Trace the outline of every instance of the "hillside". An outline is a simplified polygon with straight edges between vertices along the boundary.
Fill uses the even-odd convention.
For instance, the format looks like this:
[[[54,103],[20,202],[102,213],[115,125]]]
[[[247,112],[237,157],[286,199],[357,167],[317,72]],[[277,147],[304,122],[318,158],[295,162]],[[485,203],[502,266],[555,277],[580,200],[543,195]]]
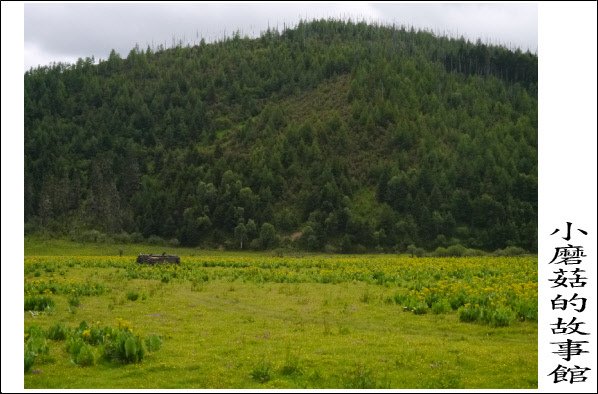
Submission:
[[[405,251],[409,244],[431,249],[457,244],[487,250],[515,246],[537,251],[537,56],[500,47],[433,36],[429,33],[392,27],[324,20],[304,23],[282,32],[269,30],[256,40],[235,36],[220,42],[189,47],[132,49],[125,59],[113,51],[107,60],[81,59],[74,65],[58,64],[25,72],[25,233],[43,232],[74,237],[98,237],[98,231],[119,240],[163,239],[189,246],[268,249],[281,243],[304,249],[349,252],[367,250]]]

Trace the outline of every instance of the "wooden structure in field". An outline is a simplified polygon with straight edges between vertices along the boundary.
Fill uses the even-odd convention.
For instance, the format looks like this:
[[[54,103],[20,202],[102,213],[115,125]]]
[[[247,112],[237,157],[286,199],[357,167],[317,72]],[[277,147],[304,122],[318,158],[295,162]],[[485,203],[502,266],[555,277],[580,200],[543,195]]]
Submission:
[[[150,254],[139,254],[137,258],[137,263],[142,264],[149,264],[151,265],[161,263],[169,263],[180,264],[180,257],[175,255],[167,255],[164,253],[160,255]]]

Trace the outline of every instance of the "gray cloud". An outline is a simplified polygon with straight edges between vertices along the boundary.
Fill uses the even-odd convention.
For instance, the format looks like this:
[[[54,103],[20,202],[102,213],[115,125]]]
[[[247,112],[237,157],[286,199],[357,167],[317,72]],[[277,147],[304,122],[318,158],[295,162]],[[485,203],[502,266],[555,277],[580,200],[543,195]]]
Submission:
[[[255,3],[225,4],[221,3],[143,4],[24,4],[25,69],[55,61],[75,62],[79,57],[106,58],[113,48],[124,57],[137,43],[140,47],[164,45],[168,46],[181,40],[186,44],[197,43],[202,38],[209,42],[227,36],[238,30],[242,35],[257,36],[268,27],[294,26],[300,19],[326,18],[331,17],[382,23],[393,23],[430,29],[437,33],[464,37],[519,47],[525,50],[537,51],[537,9],[535,5],[515,4],[413,4],[351,3],[287,3],[283,4]]]

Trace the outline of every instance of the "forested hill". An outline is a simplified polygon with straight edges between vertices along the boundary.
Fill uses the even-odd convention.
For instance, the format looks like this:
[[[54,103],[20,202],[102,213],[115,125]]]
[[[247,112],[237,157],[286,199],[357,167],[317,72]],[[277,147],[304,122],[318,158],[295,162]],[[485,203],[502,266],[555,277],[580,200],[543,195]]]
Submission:
[[[284,243],[302,249],[350,252],[368,250],[404,251],[409,244],[430,249],[458,244],[488,251],[515,245],[534,252],[537,248],[537,55],[499,47],[439,37],[426,32],[358,23],[324,20],[304,23],[282,32],[269,30],[255,40],[236,35],[220,42],[189,47],[133,49],[125,59],[113,51],[107,60],[94,64],[93,58],[31,70],[25,73],[25,176],[24,195],[26,232],[42,231],[76,237],[101,232],[119,240],[159,237],[181,245],[236,248],[271,248]]]

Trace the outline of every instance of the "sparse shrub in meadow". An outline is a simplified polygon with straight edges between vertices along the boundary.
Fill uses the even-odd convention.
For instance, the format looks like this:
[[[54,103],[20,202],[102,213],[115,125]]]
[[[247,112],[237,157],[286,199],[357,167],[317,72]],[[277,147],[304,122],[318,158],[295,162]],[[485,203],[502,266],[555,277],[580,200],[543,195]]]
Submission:
[[[126,295],[127,300],[132,301],[136,301],[139,297],[139,293],[136,291],[128,291]]]
[[[48,330],[47,337],[49,339],[57,341],[64,340],[66,339],[68,334],[68,330],[64,325],[63,323],[57,323],[54,325]]]
[[[76,355],[74,355],[74,361],[77,365],[84,366],[91,366],[95,364],[95,356],[93,348],[89,345],[83,344]]]
[[[169,283],[171,279],[171,275],[167,273],[165,274],[163,274],[161,280],[162,283]]]
[[[84,343],[84,341],[80,334],[76,335],[69,336],[66,342],[66,349],[69,354],[73,357],[77,354]]]
[[[159,350],[162,344],[162,340],[160,336],[156,335],[152,335],[144,340],[139,336],[133,334],[130,327],[130,323],[122,319],[117,319],[119,328],[89,326],[86,321],[82,321],[77,329],[73,330],[71,334],[67,337],[66,346],[66,350],[71,356],[71,360],[76,364],[83,366],[94,365],[97,359],[96,355],[98,351],[104,359],[125,364],[132,363],[138,363],[143,360],[147,345],[148,351],[155,351]],[[97,349],[93,346],[100,346]]]
[[[309,374],[308,379],[313,385],[320,385],[323,378],[323,374],[319,371],[321,370],[315,369],[317,370],[314,370]]]
[[[43,358],[47,357],[49,354],[49,347],[46,340],[44,331],[39,326],[31,326],[26,330],[25,335],[26,340],[24,347],[24,371],[28,372],[31,368],[38,357]]]
[[[200,279],[196,278],[193,278],[191,282],[191,291],[196,292],[200,292],[204,290],[204,281]]]
[[[397,292],[394,296],[393,299],[396,304],[401,305],[405,305],[407,301],[408,297],[408,295],[404,293]]]
[[[80,305],[80,298],[75,295],[73,295],[68,297],[68,302],[69,306],[74,307],[79,307]]]
[[[29,372],[35,361],[36,355],[35,353],[29,350],[25,349],[24,356],[24,372]]]
[[[131,268],[127,269],[126,274],[126,276],[128,280],[134,279],[138,279],[139,277],[139,272],[136,266],[135,268]]]
[[[153,334],[149,336],[145,339],[145,342],[146,348],[149,352],[153,352],[156,351],[160,349],[162,344],[162,340],[160,336]]]
[[[85,342],[84,338],[89,337],[89,329],[85,329],[80,335],[74,335],[69,337],[66,343],[66,348],[67,352],[71,355],[71,360],[76,364],[82,366],[90,366],[95,364],[95,355],[92,346]]]
[[[34,281],[25,284],[25,293],[33,295],[38,294],[48,295],[53,294],[64,294],[70,296],[95,296],[103,294],[106,292],[106,288],[103,284],[90,282],[80,283],[58,283],[51,281],[47,282],[43,281]]]
[[[431,308],[433,304],[437,303],[441,298],[441,296],[438,292],[434,291],[430,291],[426,290],[425,293],[425,298],[424,300],[428,307]]]
[[[477,305],[470,305],[468,304],[463,306],[458,309],[458,314],[460,321],[465,322],[474,322],[478,321],[482,319],[482,309]]]
[[[377,271],[372,274],[372,278],[375,282],[375,283],[379,285],[383,285],[384,284],[386,280],[386,276],[384,272],[382,271]]]
[[[84,320],[82,321],[81,321],[77,329],[77,331],[81,332],[89,328],[89,327],[88,323]]]
[[[478,322],[488,324],[497,327],[502,327],[509,326],[516,318],[516,313],[509,308],[500,306],[495,308],[487,306],[467,304],[458,309],[458,315],[461,322]]]
[[[450,305],[453,310],[457,310],[462,306],[466,304],[467,300],[467,295],[463,292],[461,291],[457,293],[452,295],[449,300]]]
[[[40,327],[36,325],[32,325],[25,330],[25,334],[26,338],[39,337],[41,337],[45,338],[45,334],[44,330]]]
[[[534,302],[530,300],[516,300],[516,301],[509,303],[514,312],[516,313],[517,317],[520,321],[537,321],[538,317],[538,306],[537,302]]]
[[[413,309],[414,314],[418,315],[422,315],[427,313],[428,311],[428,305],[424,302],[420,302],[414,306]]]
[[[447,299],[442,299],[437,301],[432,304],[431,309],[434,314],[442,314],[447,313],[451,311],[451,306]]]
[[[254,368],[251,372],[251,378],[260,383],[264,383],[268,382],[271,378],[272,372],[272,367],[271,363],[264,360],[261,360]]]
[[[49,352],[49,348],[46,340],[44,337],[34,336],[28,339],[26,345],[26,350],[36,355],[36,356],[43,355],[47,355]]]
[[[371,370],[362,363],[359,363],[347,374],[344,380],[343,384],[344,388],[351,389],[371,389],[376,388],[376,383],[375,379]]]
[[[117,323],[119,331],[120,330],[131,331],[131,324],[129,321],[119,318],[117,318]]]
[[[487,322],[492,325],[496,327],[505,327],[510,325],[516,318],[516,314],[509,308],[505,307],[500,307],[488,313]]]
[[[341,335],[346,335],[350,333],[350,330],[348,326],[344,325],[339,325],[338,330],[338,334]]]
[[[55,303],[53,299],[47,296],[31,296],[25,298],[24,305],[24,311],[46,311],[54,307]]]
[[[371,294],[370,296],[369,290],[366,289],[362,295],[361,294],[360,301],[364,303],[369,303],[371,299]]]
[[[417,299],[413,294],[406,292],[397,292],[394,296],[394,300],[397,305],[402,305],[405,309],[410,311],[414,309],[419,303]]]
[[[298,357],[290,354],[287,354],[284,364],[280,370],[280,373],[285,376],[298,375],[302,374],[300,366]]]
[[[91,345],[96,345],[103,344],[107,342],[116,335],[116,330],[110,327],[104,327],[102,328],[93,326],[79,333],[85,342]]]
[[[127,364],[128,363],[137,363],[142,361],[145,351],[143,344],[139,336],[136,336],[131,332],[127,330],[120,330],[113,339],[104,346],[104,357],[109,360],[116,361]]]

